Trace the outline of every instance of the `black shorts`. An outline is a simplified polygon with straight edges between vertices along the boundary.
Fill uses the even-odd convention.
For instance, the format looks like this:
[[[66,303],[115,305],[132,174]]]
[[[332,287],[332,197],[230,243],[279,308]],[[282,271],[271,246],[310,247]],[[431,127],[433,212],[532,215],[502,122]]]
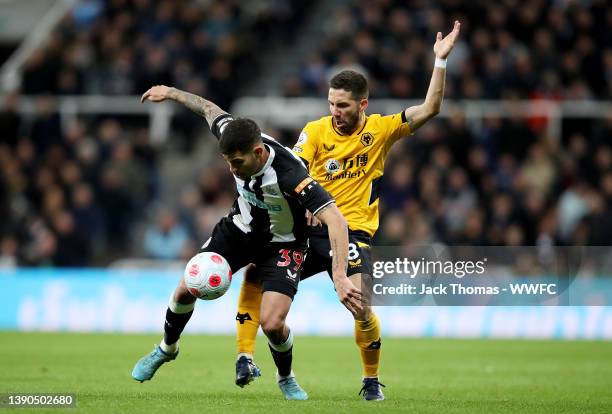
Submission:
[[[302,274],[301,281],[320,272],[327,271],[330,277],[332,277],[332,263],[331,248],[328,234],[326,228],[311,228],[309,235],[309,244]],[[371,237],[366,233],[362,231],[355,231],[349,230],[349,252],[347,272],[347,277],[358,273],[372,275],[372,270],[371,253],[370,249],[371,243]]]
[[[224,217],[214,227],[212,235],[202,247],[200,252],[215,252],[227,259],[233,274],[250,263],[256,264],[254,277],[258,278],[262,284],[262,291],[274,291],[284,294],[292,299],[296,293],[303,268],[302,264],[305,256],[306,248],[306,243],[293,242],[287,243],[280,243],[262,242],[261,239],[241,231],[229,217]]]

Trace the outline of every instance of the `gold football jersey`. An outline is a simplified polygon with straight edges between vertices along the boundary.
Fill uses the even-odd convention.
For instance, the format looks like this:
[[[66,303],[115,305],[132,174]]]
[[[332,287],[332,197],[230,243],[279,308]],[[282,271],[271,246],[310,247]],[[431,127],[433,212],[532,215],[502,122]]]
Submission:
[[[403,112],[394,115],[384,116],[376,114],[367,116],[364,126],[349,136],[343,134],[334,127],[331,115],[307,124],[301,133],[293,149],[296,154],[308,163],[309,173],[335,198],[337,206],[345,217],[351,230],[361,230],[373,236],[379,226],[379,214],[378,210],[381,179],[384,173],[384,163],[392,144],[400,138],[412,134]]]

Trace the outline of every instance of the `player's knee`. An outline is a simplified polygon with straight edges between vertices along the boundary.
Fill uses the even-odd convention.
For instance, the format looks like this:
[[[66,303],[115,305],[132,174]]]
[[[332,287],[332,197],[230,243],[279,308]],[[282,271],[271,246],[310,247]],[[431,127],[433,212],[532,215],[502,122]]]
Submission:
[[[195,303],[196,299],[188,290],[182,277],[179,283],[174,292],[173,297],[175,302],[181,304],[190,304]]]
[[[262,329],[268,338],[269,337],[283,336],[282,335],[284,328],[285,320],[281,316],[276,314],[277,315],[267,315],[266,317],[262,317],[261,321],[260,321]]]

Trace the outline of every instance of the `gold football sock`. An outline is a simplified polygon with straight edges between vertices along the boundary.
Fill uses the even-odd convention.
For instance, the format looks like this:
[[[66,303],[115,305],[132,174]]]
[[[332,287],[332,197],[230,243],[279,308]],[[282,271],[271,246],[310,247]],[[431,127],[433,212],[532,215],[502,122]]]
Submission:
[[[355,340],[360,350],[362,362],[364,378],[378,376],[381,341],[380,338],[380,324],[378,319],[372,311],[368,320],[364,321],[355,320]]]
[[[245,278],[242,284],[238,304],[238,312],[236,316],[237,338],[237,348],[238,353],[244,353],[253,355],[255,351],[256,339],[260,321],[260,311],[262,296],[261,285],[259,281],[247,281]]]

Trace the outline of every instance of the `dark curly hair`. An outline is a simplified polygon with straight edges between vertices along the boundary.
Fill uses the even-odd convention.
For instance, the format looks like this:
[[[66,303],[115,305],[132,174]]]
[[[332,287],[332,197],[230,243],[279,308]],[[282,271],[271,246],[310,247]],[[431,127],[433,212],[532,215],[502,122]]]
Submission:
[[[253,120],[245,118],[238,118],[228,123],[223,131],[219,143],[219,149],[222,154],[231,154],[237,151],[243,154],[248,152],[257,144],[262,142],[261,135],[261,131],[257,124]]]
[[[350,70],[344,70],[334,76],[330,82],[330,87],[334,89],[342,89],[351,92],[351,98],[355,100],[360,100],[368,97],[368,84],[365,76],[357,72]]]

